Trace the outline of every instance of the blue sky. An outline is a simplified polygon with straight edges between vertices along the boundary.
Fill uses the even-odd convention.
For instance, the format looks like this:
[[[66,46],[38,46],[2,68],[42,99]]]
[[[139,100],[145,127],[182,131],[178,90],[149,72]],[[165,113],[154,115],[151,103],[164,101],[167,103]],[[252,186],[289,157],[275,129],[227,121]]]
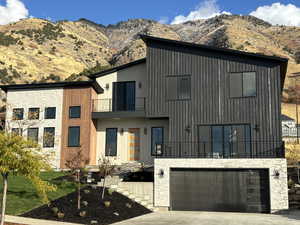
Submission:
[[[270,6],[274,3],[280,3],[281,6],[287,6],[288,4],[292,4],[299,9],[299,16],[300,18],[300,0],[216,0],[140,0],[0,0],[0,4],[3,9],[8,2],[12,3],[11,7],[15,7],[13,4],[17,2],[22,2],[27,10],[26,16],[31,16],[41,18],[47,18],[53,20],[53,21],[66,19],[69,20],[76,20],[80,18],[86,18],[104,25],[117,23],[117,22],[133,18],[145,18],[157,20],[168,23],[174,22],[174,18],[179,15],[186,17],[192,12],[198,10],[201,6],[205,5],[205,1],[216,6],[220,13],[224,11],[233,14],[242,14],[246,15],[254,11],[260,6]],[[271,14],[262,10],[262,17],[266,14]],[[196,13],[196,17],[192,17],[195,13],[190,18],[199,18],[199,14]],[[205,7],[200,13],[205,13]],[[1,21],[1,9],[0,7],[0,23]],[[294,9],[296,15],[298,11]],[[25,13],[24,11],[22,15],[24,17]],[[6,16],[6,21],[9,21]],[[180,22],[183,20],[177,20]]]

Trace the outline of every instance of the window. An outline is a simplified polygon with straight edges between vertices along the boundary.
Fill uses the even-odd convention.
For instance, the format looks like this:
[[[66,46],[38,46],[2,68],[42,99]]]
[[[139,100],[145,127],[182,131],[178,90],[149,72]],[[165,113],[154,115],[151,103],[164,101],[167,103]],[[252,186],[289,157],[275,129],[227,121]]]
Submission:
[[[255,96],[256,94],[256,73],[254,72],[244,72],[242,73],[231,73],[230,76],[230,97],[234,98],[237,97],[248,97]]]
[[[28,113],[28,119],[31,120],[35,120],[39,119],[39,115],[40,109],[38,108],[29,108]]]
[[[27,132],[28,132],[27,136],[28,140],[32,140],[33,141],[38,142],[38,135],[39,129],[37,128],[28,128]]]
[[[134,111],[135,109],[135,99],[136,101],[135,86],[136,86],[135,81],[129,81],[127,82],[114,82],[113,85],[113,111]]]
[[[14,108],[13,111],[13,120],[23,120],[24,114],[24,109],[22,108]]]
[[[46,127],[44,128],[43,143],[43,147],[45,148],[49,148],[54,147],[55,135],[55,128],[53,127]]]
[[[161,152],[157,152],[157,145],[162,145],[163,145],[164,139],[164,128],[162,127],[152,127],[151,130],[151,154],[154,155],[159,155],[163,153]],[[160,146],[162,147],[164,146]]]
[[[167,93],[167,100],[187,100],[191,98],[191,76],[189,75],[185,75],[183,76],[168,76],[167,79],[167,89],[166,87]]]
[[[107,128],[106,131],[106,137],[105,152],[105,156],[117,156],[117,128]]]
[[[45,119],[55,119],[56,117],[56,107],[46,107],[45,110]]]
[[[16,135],[22,136],[23,131],[22,128],[12,128],[12,132],[15,136]]]
[[[208,153],[209,151],[213,157],[218,158],[224,158],[233,157],[236,155],[244,156],[245,155],[249,156],[251,153],[251,128],[249,124],[244,124],[240,125],[219,125],[203,126],[199,126],[199,141],[200,147],[205,147],[204,152]]]
[[[68,146],[71,147],[79,147],[80,145],[80,127],[78,126],[72,126],[74,127],[69,127],[68,138]]]
[[[80,118],[81,116],[81,106],[73,106],[69,107],[69,118]]]

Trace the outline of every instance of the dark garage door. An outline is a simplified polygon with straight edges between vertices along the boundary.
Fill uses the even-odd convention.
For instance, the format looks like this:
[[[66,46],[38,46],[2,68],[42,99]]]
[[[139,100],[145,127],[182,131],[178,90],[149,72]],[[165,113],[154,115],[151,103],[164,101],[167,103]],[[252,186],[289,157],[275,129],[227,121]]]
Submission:
[[[170,200],[171,210],[192,210],[215,211],[240,212],[270,212],[269,187],[268,170],[249,170],[239,170],[231,169],[225,170],[191,169],[171,169],[170,180]]]

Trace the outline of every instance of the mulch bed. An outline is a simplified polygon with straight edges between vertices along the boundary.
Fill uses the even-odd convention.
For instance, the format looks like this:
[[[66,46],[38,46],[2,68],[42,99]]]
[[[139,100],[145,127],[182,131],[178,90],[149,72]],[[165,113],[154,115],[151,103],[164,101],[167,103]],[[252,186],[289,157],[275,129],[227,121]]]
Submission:
[[[39,219],[53,220],[58,221],[76,223],[87,224],[91,224],[91,221],[98,222],[93,224],[104,225],[113,223],[132,218],[138,216],[146,214],[151,212],[151,211],[139,204],[134,202],[128,198],[114,191],[111,196],[106,190],[105,197],[104,201],[110,201],[111,203],[110,207],[105,207],[102,199],[101,198],[102,188],[98,187],[95,189],[89,186],[82,189],[81,193],[82,197],[81,200],[89,202],[87,206],[81,205],[81,211],[86,211],[86,217],[80,217],[77,208],[77,193],[75,192],[53,201],[49,207],[46,205],[35,209],[22,215],[21,216]],[[57,216],[53,211],[53,207],[57,207],[59,211],[65,214],[64,218],[60,219]],[[89,193],[85,193],[84,190],[89,190]]]

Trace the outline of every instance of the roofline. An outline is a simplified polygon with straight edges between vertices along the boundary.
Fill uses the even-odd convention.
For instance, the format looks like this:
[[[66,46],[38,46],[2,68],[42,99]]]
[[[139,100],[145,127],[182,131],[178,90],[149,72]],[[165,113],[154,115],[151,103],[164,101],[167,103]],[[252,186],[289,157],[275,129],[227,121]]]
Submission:
[[[88,76],[89,78],[94,79],[99,77],[104,76],[111,73],[116,72],[120,70],[126,69],[126,68],[143,63],[147,62],[146,61],[146,58],[143,58],[135,61],[129,62],[131,63],[124,64],[120,66],[115,67],[102,71],[101,72],[89,75]]]
[[[167,39],[156,37],[141,34],[140,36],[142,40],[146,43],[149,41],[155,41],[169,43],[169,44],[185,46],[207,50],[216,51],[224,53],[227,53],[240,55],[254,57],[261,58],[269,60],[273,60],[281,62],[288,62],[288,59],[286,58],[275,56],[270,56],[257,53],[253,53],[236,50],[232,49],[222,48],[206,45],[201,44],[197,44],[189,42]]]
[[[257,53],[253,53],[241,51],[230,49],[216,47],[205,45],[186,42],[155,37],[141,34],[140,36],[143,41],[147,44],[152,41],[160,42],[168,44],[187,47],[196,48],[209,51],[213,51],[222,53],[227,54],[242,56],[244,56],[252,58],[268,60],[280,64],[281,86],[281,90],[283,90],[287,69],[288,63],[288,59],[286,58],[275,56],[269,56]]]
[[[81,87],[85,86],[89,86],[93,87],[96,92],[99,93],[103,93],[104,90],[103,89],[95,80],[90,80],[92,81],[84,81],[66,82],[46,83],[40,83],[22,84],[2,85],[0,85],[0,89],[1,89],[5,92],[7,92],[9,90],[13,90],[32,89],[36,89],[53,88],[57,88],[74,87],[78,86]]]

